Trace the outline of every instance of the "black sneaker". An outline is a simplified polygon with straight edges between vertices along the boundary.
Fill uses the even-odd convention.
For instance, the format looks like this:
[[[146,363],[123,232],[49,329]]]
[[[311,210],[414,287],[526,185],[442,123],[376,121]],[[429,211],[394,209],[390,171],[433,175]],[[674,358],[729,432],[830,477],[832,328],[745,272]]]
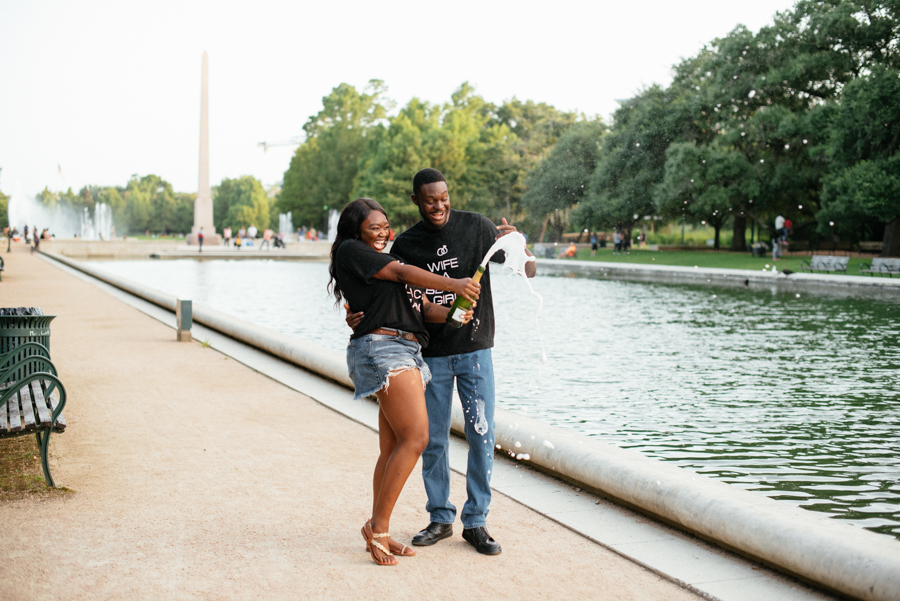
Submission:
[[[489,534],[485,526],[468,529],[464,529],[463,534],[463,539],[473,545],[478,553],[486,555],[498,555],[502,551],[501,547]]]
[[[432,522],[426,528],[413,537],[411,545],[418,546],[430,546],[453,535],[452,524],[447,524]]]

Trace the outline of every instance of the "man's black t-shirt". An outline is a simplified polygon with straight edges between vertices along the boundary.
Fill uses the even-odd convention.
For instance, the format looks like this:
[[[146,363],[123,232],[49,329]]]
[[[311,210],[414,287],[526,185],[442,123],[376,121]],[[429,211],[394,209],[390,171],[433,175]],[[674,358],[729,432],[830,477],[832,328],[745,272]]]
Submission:
[[[378,252],[360,240],[346,240],[338,247],[335,257],[335,276],[340,285],[342,294],[349,304],[352,312],[364,312],[364,317],[350,338],[358,338],[380,327],[413,332],[423,347],[427,346],[429,336],[424,324],[421,299],[422,289],[372,277],[390,263],[401,259],[396,255]]]
[[[494,224],[482,215],[471,212],[451,210],[448,221],[440,230],[428,229],[422,220],[398,236],[391,249],[392,254],[399,256],[407,263],[438,274],[453,278],[463,278],[473,276],[487,252],[493,244],[498,232]],[[430,336],[429,347],[423,351],[423,355],[433,357],[461,354],[493,347],[495,325],[493,312],[489,268],[480,280],[481,290],[472,321],[458,329],[447,324],[425,323]],[[425,289],[428,299],[437,304],[450,307],[455,299],[455,293]],[[504,259],[504,253],[500,251],[491,259],[499,262]]]

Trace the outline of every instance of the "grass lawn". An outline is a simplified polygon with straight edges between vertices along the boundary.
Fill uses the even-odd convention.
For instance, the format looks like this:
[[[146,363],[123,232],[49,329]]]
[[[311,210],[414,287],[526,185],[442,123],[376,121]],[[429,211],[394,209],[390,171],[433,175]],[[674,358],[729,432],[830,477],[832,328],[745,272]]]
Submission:
[[[727,251],[654,251],[632,249],[628,255],[614,255],[611,248],[597,250],[596,257],[591,257],[589,249],[578,250],[576,258],[580,260],[589,260],[616,263],[630,263],[671,265],[693,267],[760,270],[775,265],[779,271],[789,269],[800,273],[800,261],[809,260],[809,256],[789,256],[781,258],[773,264],[770,254],[766,257],[754,257],[748,253],[739,253]],[[871,259],[851,257],[849,263],[847,274],[859,275],[860,262],[871,262]]]
[[[36,495],[41,496],[65,494],[72,491],[64,487],[53,489],[47,487],[44,479],[40,457],[40,452],[33,434],[18,437],[0,439],[0,502],[18,499]],[[53,444],[51,436],[51,456]]]

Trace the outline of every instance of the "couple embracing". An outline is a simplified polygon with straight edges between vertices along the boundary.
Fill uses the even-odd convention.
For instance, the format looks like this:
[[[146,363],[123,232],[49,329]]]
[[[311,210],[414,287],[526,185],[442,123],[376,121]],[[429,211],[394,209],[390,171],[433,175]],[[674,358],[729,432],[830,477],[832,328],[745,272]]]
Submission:
[[[412,201],[418,208],[422,220],[396,238],[390,254],[384,253],[391,225],[383,208],[374,200],[361,198],[351,202],[341,213],[331,255],[329,290],[339,302],[346,301],[348,323],[354,330],[347,349],[347,363],[357,399],[375,394],[379,403],[379,455],[373,478],[373,513],[361,530],[367,550],[378,565],[397,565],[397,556],[413,556],[416,552],[389,536],[390,517],[396,502],[420,455],[423,459],[423,474],[430,524],[412,539],[413,546],[429,546],[451,536],[457,508],[450,502],[449,438],[454,379],[466,415],[465,434],[469,447],[467,470],[467,499],[462,510],[463,538],[481,554],[496,555],[502,550],[486,529],[494,444],[494,382],[491,355],[495,327],[488,270],[479,283],[471,279],[495,239],[516,230],[504,220],[498,227],[480,214],[452,210],[445,176],[435,169],[423,169],[414,176]],[[448,325],[445,320],[456,294],[474,302],[460,329]],[[527,276],[534,277],[534,262],[528,262]],[[492,260],[503,261],[502,250]]]

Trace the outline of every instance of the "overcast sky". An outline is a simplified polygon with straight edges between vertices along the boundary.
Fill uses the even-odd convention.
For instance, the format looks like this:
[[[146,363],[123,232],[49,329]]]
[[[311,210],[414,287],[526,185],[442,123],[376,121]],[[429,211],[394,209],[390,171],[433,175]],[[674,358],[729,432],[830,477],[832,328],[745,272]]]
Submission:
[[[0,188],[6,194],[31,196],[44,188],[77,190],[86,184],[124,185],[132,174],[156,174],[171,182],[177,191],[197,191],[201,57],[207,49],[210,63],[210,178],[213,185],[223,178],[252,174],[267,185],[280,181],[295,148],[284,146],[264,152],[257,142],[286,142],[302,133],[302,124],[320,109],[322,98],[343,81],[362,89],[370,79],[383,79],[399,108],[414,97],[442,104],[461,83],[468,80],[486,100],[497,103],[515,97],[608,118],[621,100],[654,83],[669,84],[672,64],[699,51],[704,44],[742,24],[755,31],[794,4],[792,0],[757,0],[751,3],[726,0],[633,0],[627,1],[565,0],[537,3],[486,0],[433,3],[404,1],[276,2],[44,2],[2,0],[0,8]]]

